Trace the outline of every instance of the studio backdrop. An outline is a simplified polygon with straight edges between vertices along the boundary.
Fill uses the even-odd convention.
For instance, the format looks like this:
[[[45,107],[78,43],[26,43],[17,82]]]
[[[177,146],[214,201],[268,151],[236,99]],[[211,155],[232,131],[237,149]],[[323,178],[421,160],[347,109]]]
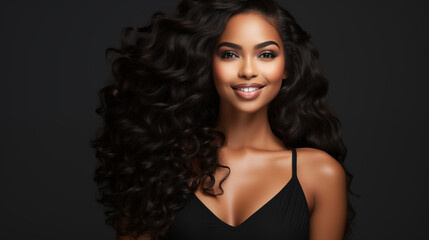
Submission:
[[[101,125],[101,119],[95,112],[98,102],[97,91],[112,80],[110,66],[104,57],[104,50],[109,47],[120,47],[120,31],[127,26],[145,26],[154,12],[174,9],[180,1],[3,1],[0,8],[0,73],[1,89],[0,100],[0,239],[115,239],[115,231],[106,225],[103,207],[96,202],[97,188],[93,181],[94,171],[98,163],[94,152],[89,143]],[[319,51],[322,69],[330,84],[328,96],[329,104],[342,123],[342,132],[348,152],[344,165],[354,174],[352,190],[362,196],[351,200],[357,213],[351,239],[425,239],[429,221],[427,217],[429,197],[426,191],[428,182],[428,128],[429,79],[427,69],[429,65],[428,1],[370,0],[352,1],[280,0],[279,3],[294,15],[299,23],[312,37],[312,41]]]

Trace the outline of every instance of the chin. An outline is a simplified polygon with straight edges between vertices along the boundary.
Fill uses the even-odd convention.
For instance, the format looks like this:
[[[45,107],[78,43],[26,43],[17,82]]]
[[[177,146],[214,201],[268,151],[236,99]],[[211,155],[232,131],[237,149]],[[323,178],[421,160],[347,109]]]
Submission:
[[[264,110],[266,107],[267,106],[262,106],[254,104],[240,104],[240,106],[234,106],[234,109],[239,112],[246,113],[256,113],[256,112]]]

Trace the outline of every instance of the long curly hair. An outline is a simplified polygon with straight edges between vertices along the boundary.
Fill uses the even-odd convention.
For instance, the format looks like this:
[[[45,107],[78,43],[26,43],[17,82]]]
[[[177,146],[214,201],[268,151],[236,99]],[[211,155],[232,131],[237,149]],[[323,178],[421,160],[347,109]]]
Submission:
[[[106,57],[110,60],[112,53],[117,55],[112,64],[113,82],[99,91],[100,105],[95,111],[103,118],[104,123],[91,143],[100,162],[96,170],[94,179],[98,186],[100,195],[98,201],[106,207],[106,222],[114,227],[119,235],[148,235],[155,239],[166,234],[170,228],[176,212],[184,206],[188,196],[200,186],[206,194],[213,195],[214,173],[218,167],[229,168],[218,163],[218,150],[224,143],[226,135],[214,129],[219,109],[219,97],[214,86],[212,72],[212,50],[230,17],[237,14],[255,11],[274,21],[285,47],[286,65],[288,76],[275,99],[268,105],[268,116],[271,129],[286,147],[310,147],[324,150],[343,165],[347,151],[341,136],[341,124],[327,105],[328,82],[321,72],[318,60],[318,52],[310,42],[310,36],[296,22],[292,15],[272,0],[183,0],[173,12],[156,12],[152,17],[149,25],[142,27],[128,27],[123,29],[121,48],[106,48]],[[355,214],[349,200],[347,234]],[[346,170],[348,191],[355,195],[350,189],[352,175]],[[220,183],[227,179],[227,174]]]

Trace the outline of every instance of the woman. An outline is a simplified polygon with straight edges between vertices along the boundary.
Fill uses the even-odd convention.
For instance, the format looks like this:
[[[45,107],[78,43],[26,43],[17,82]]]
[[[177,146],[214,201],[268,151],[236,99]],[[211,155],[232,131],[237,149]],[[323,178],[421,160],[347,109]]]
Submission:
[[[107,207],[107,222],[117,230],[118,239],[294,239],[329,240],[342,239],[355,213],[346,199],[351,177],[342,164],[347,153],[341,137],[339,120],[332,114],[326,103],[328,83],[321,73],[317,51],[309,41],[309,35],[299,27],[292,16],[273,1],[247,0],[183,0],[173,14],[156,13],[148,27],[125,29],[121,49],[107,49],[121,55],[112,64],[115,82],[100,91],[101,106],[96,111],[106,120],[101,133],[92,143],[102,164],[96,171],[95,181],[99,184],[101,196],[99,201]],[[134,41],[130,42],[130,33],[134,33]]]

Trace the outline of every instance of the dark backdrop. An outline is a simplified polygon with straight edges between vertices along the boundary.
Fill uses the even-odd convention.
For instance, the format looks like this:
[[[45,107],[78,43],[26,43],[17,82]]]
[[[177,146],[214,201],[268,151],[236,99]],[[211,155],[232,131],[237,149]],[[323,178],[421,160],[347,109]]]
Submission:
[[[96,93],[110,78],[110,69],[104,58],[104,48],[119,45],[121,28],[130,25],[138,26],[147,24],[151,14],[158,10],[172,9],[177,5],[176,1],[49,1],[2,1],[0,9],[0,91],[0,239],[114,239],[114,231],[104,224],[103,208],[95,202],[96,190],[92,177],[97,162],[89,143],[101,121],[94,111],[98,103]],[[426,192],[428,165],[428,71],[428,1],[373,0],[345,1],[290,0],[281,2],[297,19],[300,25],[312,35],[314,44],[318,47],[323,70],[330,81],[329,101],[334,111],[342,121],[344,139],[349,151],[345,165],[356,175],[352,188],[363,196],[359,199],[352,198],[357,215],[353,239],[423,239],[428,225],[428,196]]]

